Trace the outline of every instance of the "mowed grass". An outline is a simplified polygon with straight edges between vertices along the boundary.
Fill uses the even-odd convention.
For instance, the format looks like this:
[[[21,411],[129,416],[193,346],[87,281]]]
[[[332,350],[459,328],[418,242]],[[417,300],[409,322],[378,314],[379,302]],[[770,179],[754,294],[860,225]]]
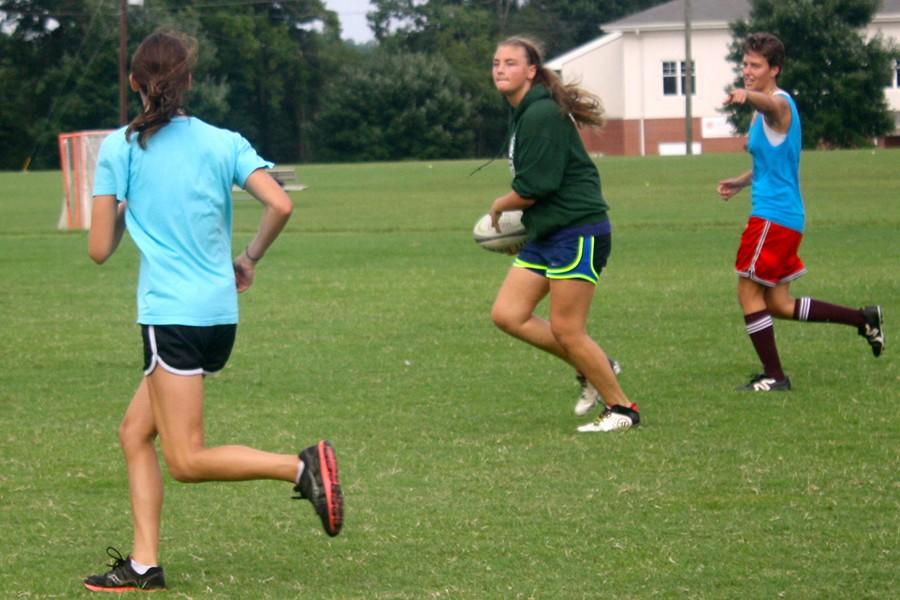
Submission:
[[[570,368],[494,330],[488,312],[511,259],[479,250],[469,238],[472,224],[509,185],[506,163],[499,160],[472,177],[477,161],[300,166],[299,177],[310,189],[295,195],[296,216],[259,268],[257,283],[242,298],[238,342],[228,369],[207,383],[207,440],[291,453],[325,436],[339,451],[347,508],[345,529],[337,539],[325,536],[308,503],[291,501],[289,487],[279,482],[180,484],[167,479],[161,553],[173,597],[388,599],[453,598],[895,598],[900,587],[900,372],[897,346],[900,309],[900,152],[806,152],[802,172],[809,227],[801,252],[811,272],[794,284],[794,293],[854,306],[879,302],[887,314],[888,348],[877,361],[853,328],[778,321],[776,328],[782,359],[795,387],[789,394],[751,396],[732,391],[758,368],[734,295],[733,254],[749,208],[746,192],[725,204],[714,195],[715,182],[749,168],[746,155],[598,160],[614,226],[614,250],[591,314],[590,332],[623,365],[622,386],[642,410],[642,427],[620,435],[578,434],[572,408],[578,391]],[[59,173],[0,173],[0,520],[0,597],[76,597],[83,576],[103,570],[107,544],[129,552],[131,539],[126,477],[116,437],[117,424],[140,377],[141,347],[133,312],[138,257],[129,239],[103,268],[87,260],[85,234],[56,232],[61,192]],[[259,220],[258,204],[237,196],[234,248],[243,248]]]

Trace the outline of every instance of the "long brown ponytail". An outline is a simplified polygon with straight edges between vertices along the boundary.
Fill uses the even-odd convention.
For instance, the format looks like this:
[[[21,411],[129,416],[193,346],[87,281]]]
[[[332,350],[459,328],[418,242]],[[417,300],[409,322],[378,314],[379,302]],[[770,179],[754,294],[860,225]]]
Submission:
[[[155,32],[142,41],[132,59],[131,74],[141,93],[145,104],[143,110],[129,125],[126,131],[126,138],[130,140],[132,133],[137,132],[139,145],[145,149],[149,138],[171,121],[174,116],[183,112],[184,94],[190,87],[191,75],[196,59],[196,40],[181,33],[160,30]]]
[[[557,74],[543,65],[543,54],[539,43],[526,37],[514,36],[500,42],[497,46],[515,46],[523,49],[529,65],[535,65],[537,73],[533,82],[543,85],[548,88],[563,115],[570,115],[578,125],[585,125],[591,127],[601,127],[605,122],[604,111],[601,99],[596,95],[573,83],[563,83]]]

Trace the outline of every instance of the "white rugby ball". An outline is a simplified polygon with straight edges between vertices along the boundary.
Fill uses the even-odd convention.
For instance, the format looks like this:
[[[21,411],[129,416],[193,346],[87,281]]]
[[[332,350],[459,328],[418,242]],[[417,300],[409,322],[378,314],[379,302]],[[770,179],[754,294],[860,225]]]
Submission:
[[[484,249],[497,252],[507,252],[523,244],[527,239],[527,233],[522,221],[522,210],[502,212],[499,221],[499,232],[493,227],[490,214],[486,214],[477,221],[473,229],[473,237],[475,242]]]

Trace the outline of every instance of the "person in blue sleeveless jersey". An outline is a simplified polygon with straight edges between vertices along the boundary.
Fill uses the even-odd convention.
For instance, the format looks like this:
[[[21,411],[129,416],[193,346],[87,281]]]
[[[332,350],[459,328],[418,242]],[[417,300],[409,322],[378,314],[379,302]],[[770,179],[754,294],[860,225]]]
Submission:
[[[778,88],[776,80],[782,69],[785,53],[782,41],[768,33],[754,33],[747,38],[743,48],[742,73],[745,87],[732,90],[723,104],[749,104],[755,110],[749,133],[748,150],[752,157],[752,169],[737,177],[719,181],[717,191],[722,199],[727,200],[747,186],[751,186],[751,208],[749,221],[742,236],[736,259],[737,293],[748,334],[762,364],[763,370],[737,389],[747,391],[787,391],[791,389],[790,379],[784,373],[775,342],[773,318],[815,322],[831,322],[853,326],[868,343],[877,358],[884,348],[883,320],[881,306],[873,305],[858,309],[832,304],[808,297],[796,299],[790,293],[791,282],[806,273],[806,268],[797,253],[805,226],[805,212],[799,184],[799,169],[802,138],[800,117],[793,99],[787,92]]]
[[[343,523],[343,502],[332,444],[323,440],[296,454],[279,454],[236,445],[205,447],[203,425],[204,377],[223,369],[231,352],[238,322],[238,294],[252,286],[258,264],[292,215],[292,201],[264,168],[271,167],[241,135],[208,124],[184,111],[183,96],[190,87],[196,52],[195,40],[176,32],[157,31],[141,42],[132,59],[131,88],[141,96],[143,111],[128,125],[109,135],[101,146],[96,171],[88,255],[100,265],[113,254],[127,229],[141,256],[137,292],[137,321],[140,325],[144,351],[144,373],[118,430],[127,468],[133,525],[133,546],[129,557],[110,547],[111,571],[84,579],[84,586],[92,591],[116,592],[165,589],[167,582],[158,560],[163,481],[155,444],[157,437],[168,472],[179,482],[232,481],[267,479],[288,481],[298,495],[311,501],[328,535],[337,535]],[[258,230],[246,248],[232,259],[232,184],[244,187],[264,207]]]

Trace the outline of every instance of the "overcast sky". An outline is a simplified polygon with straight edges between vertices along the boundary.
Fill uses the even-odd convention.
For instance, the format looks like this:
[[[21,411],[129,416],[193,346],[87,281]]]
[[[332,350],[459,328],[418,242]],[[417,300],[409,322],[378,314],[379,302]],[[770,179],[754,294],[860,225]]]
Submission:
[[[368,0],[323,0],[329,10],[336,12],[341,22],[342,38],[351,39],[360,44],[375,39],[366,22],[366,14],[371,8]]]

